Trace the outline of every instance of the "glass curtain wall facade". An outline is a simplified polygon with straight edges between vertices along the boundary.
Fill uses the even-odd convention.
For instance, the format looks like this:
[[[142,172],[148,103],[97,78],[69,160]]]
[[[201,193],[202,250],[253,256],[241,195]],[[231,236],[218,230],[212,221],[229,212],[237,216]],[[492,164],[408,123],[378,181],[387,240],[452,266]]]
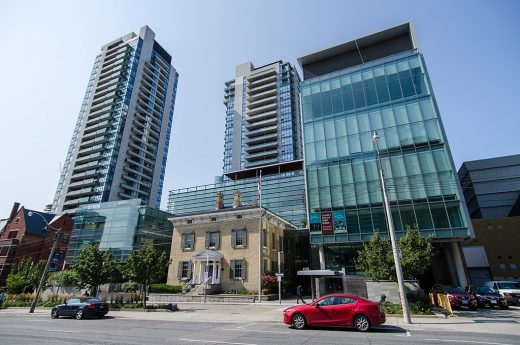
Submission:
[[[184,214],[194,213],[206,211],[211,211],[215,209],[215,198],[218,192],[223,192],[225,207],[231,207],[233,199],[233,194],[237,189],[241,195],[241,204],[249,206],[258,199],[258,178],[250,178],[213,184],[174,190],[170,191],[168,202],[168,212],[176,216]],[[298,227],[305,227],[306,221],[305,195],[304,188],[305,184],[303,170],[281,174],[271,175],[262,177],[262,206],[267,208],[281,217]]]
[[[375,148],[372,138],[374,131],[380,136],[379,146],[395,228],[398,238],[408,226],[417,225],[424,236],[432,236],[436,239],[468,238],[470,233],[461,200],[460,187],[431,87],[423,57],[416,48],[304,80],[302,84],[302,103],[310,230],[311,244],[338,243],[350,244],[368,240],[374,232],[388,234]]]
[[[110,250],[121,263],[125,262],[132,249],[138,249],[142,246],[150,246],[169,255],[170,251],[173,228],[171,222],[168,221],[169,213],[141,205],[141,199],[128,200],[86,205],[79,208],[74,219],[74,225],[66,258],[66,265],[72,265],[74,259],[85,246],[91,243],[99,243],[100,250]]]
[[[138,198],[146,205],[159,207],[162,192],[176,93],[178,74],[171,64],[171,57],[154,39],[155,35],[151,29],[145,26],[138,35],[131,33],[106,44],[96,58],[60,178],[53,202],[53,209],[55,213],[66,212],[73,214],[78,207],[84,204]]]

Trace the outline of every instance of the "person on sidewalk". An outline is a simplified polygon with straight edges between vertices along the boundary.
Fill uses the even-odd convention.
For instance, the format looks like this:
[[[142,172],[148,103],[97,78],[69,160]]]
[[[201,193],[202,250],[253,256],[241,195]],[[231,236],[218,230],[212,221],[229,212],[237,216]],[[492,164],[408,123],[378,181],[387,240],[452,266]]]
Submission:
[[[303,299],[302,295],[303,291],[301,290],[303,290],[301,284],[299,284],[297,288],[297,304],[298,304],[300,300],[300,298],[303,304],[307,304]]]

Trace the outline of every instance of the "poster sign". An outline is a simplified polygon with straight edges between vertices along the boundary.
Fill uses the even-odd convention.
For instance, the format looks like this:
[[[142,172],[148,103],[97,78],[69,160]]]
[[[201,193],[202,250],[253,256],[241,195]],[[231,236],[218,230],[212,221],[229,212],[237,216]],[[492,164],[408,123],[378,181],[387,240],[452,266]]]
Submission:
[[[321,221],[322,235],[330,235],[334,234],[333,220],[332,213],[333,212],[322,212],[321,215]]]
[[[312,213],[309,215],[310,227],[310,231],[313,232],[321,232],[321,217],[320,213]]]
[[[342,211],[334,211],[333,213],[334,229],[335,231],[346,230],[346,224],[345,213]]]

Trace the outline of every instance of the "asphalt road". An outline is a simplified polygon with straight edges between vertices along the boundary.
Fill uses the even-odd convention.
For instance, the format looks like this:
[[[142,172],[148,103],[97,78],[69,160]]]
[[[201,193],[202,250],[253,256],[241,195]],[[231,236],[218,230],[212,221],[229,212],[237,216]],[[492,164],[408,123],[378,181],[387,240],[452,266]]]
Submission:
[[[318,329],[314,328],[300,331],[292,329],[281,323],[262,322],[250,323],[194,322],[137,320],[114,317],[107,317],[101,320],[97,319],[77,320],[69,318],[52,319],[48,316],[40,315],[22,315],[18,316],[0,316],[0,344],[18,345],[25,344],[54,345],[69,344],[104,344],[109,345],[132,344],[191,344],[228,344],[232,345],[275,344],[318,344],[322,345],[337,344],[440,344],[451,344],[470,345],[489,344],[493,345],[520,344],[520,335],[492,334],[447,331],[413,330],[409,332],[403,328],[392,326],[383,326],[367,333],[361,333],[348,329]]]

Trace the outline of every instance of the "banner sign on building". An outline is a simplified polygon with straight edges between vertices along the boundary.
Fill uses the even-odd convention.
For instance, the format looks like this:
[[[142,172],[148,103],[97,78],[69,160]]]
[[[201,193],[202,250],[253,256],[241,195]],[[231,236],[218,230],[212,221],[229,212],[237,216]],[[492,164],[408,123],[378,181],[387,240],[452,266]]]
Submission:
[[[332,212],[322,212],[321,215],[321,221],[322,235],[333,235],[334,233],[334,227],[332,215]]]
[[[320,213],[310,213],[309,217],[310,225],[310,231],[313,232],[317,232],[321,231],[321,217]]]
[[[337,231],[342,230],[346,230],[346,222],[345,213],[342,211],[335,211],[333,212],[334,230]]]

